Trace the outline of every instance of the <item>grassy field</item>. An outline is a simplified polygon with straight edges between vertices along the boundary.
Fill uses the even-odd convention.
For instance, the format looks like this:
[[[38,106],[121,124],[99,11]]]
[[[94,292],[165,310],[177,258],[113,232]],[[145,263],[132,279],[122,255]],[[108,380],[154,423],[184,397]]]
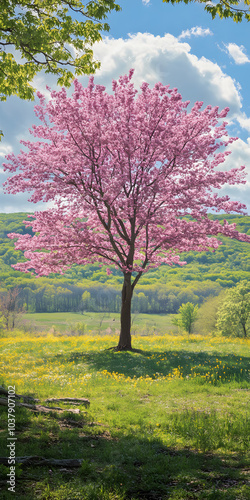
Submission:
[[[17,466],[16,495],[7,491],[6,481],[7,467],[0,465],[1,499],[76,500],[172,500],[181,499],[246,500],[250,498],[249,477],[249,442],[250,430],[249,407],[249,340],[194,335],[186,336],[177,335],[135,336],[133,346],[137,352],[116,352],[107,348],[117,344],[117,335],[106,334],[101,328],[101,334],[65,335],[54,332],[39,334],[13,332],[0,338],[0,384],[15,385],[17,393],[34,395],[43,402],[50,397],[84,397],[90,400],[90,407],[79,406],[81,411],[79,415],[67,413],[68,404],[60,403],[65,409],[65,413],[36,414],[27,409],[16,408],[16,456],[38,456],[46,458],[82,458],[81,467]],[[7,456],[7,409],[0,406],[1,427],[0,438],[0,456]]]

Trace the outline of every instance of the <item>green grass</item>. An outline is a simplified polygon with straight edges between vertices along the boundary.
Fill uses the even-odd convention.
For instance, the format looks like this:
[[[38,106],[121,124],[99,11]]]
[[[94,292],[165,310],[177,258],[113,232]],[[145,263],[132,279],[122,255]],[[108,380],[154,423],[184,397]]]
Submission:
[[[48,331],[52,329],[63,333],[72,331],[74,334],[76,325],[82,325],[82,333],[115,333],[119,332],[120,324],[120,314],[116,313],[99,313],[85,312],[84,314],[68,312],[63,313],[27,313],[23,316],[22,321],[28,331],[30,329],[38,331]],[[142,335],[155,334],[163,334],[170,331],[176,333],[178,329],[171,323],[171,315],[143,314],[132,314],[132,335],[138,334]]]
[[[132,345],[138,352],[117,352],[105,349],[117,344],[117,335],[107,335],[104,330],[101,335],[60,335],[49,333],[32,335],[16,331],[0,339],[1,356],[0,363],[0,384],[15,385],[17,393],[36,395],[42,401],[49,397],[75,396],[90,398],[90,409],[82,407],[80,415],[67,414],[68,405],[64,404],[65,414],[36,415],[25,409],[16,408],[16,456],[36,455],[48,458],[82,458],[81,469],[65,469],[53,467],[19,467],[16,491],[16,499],[101,500],[174,500],[179,499],[248,500],[250,492],[248,484],[250,423],[249,414],[249,340],[195,335],[185,336],[176,335],[136,336]],[[7,456],[7,411],[0,406],[1,427],[0,438],[0,456]],[[15,498],[6,489],[6,469],[1,466],[0,473],[1,498],[8,500]]]

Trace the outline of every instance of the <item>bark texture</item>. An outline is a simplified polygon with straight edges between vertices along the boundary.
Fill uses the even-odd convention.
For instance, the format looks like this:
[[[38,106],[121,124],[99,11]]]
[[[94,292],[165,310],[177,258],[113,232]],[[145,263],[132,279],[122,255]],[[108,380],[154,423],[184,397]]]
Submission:
[[[124,273],[124,281],[122,290],[122,294],[121,315],[120,320],[121,326],[119,342],[116,350],[132,350],[131,339],[131,305],[133,290],[131,283],[131,273]]]

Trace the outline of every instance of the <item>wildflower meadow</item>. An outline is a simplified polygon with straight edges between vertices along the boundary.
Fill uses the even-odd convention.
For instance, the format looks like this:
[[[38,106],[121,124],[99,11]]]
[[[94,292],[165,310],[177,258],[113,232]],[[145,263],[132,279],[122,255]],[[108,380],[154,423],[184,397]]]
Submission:
[[[170,334],[160,335],[137,335],[134,340],[134,350],[119,352],[109,349],[116,344],[117,335],[88,333],[81,335],[69,335],[55,331],[32,334],[14,330],[1,338],[0,384],[5,387],[13,385],[17,394],[27,394],[44,402],[49,398],[89,398],[90,407],[78,406],[80,412],[76,414],[69,413],[69,403],[59,403],[64,410],[61,414],[52,411],[45,415],[16,407],[16,456],[39,456],[45,458],[81,459],[81,466],[76,468],[17,465],[17,499],[84,499],[88,500],[161,499],[247,499],[249,494],[247,481],[250,426],[249,417],[249,339],[212,336]],[[6,456],[6,440],[7,430],[6,413],[2,409],[1,456]],[[2,484],[7,467],[0,465]],[[5,489],[3,498],[10,499],[13,495]]]

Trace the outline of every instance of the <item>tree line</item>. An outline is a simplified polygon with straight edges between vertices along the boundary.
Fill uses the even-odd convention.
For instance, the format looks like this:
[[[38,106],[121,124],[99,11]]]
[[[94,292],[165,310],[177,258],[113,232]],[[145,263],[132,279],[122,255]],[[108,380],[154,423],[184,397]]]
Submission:
[[[63,286],[57,283],[54,284],[40,278],[39,284],[29,283],[23,283],[18,286],[18,309],[28,312],[82,312],[86,311],[97,312],[119,312],[120,306],[121,293],[119,289],[108,285],[97,284],[86,288],[79,285],[64,284]],[[134,293],[132,304],[132,312],[158,314],[175,314],[178,310],[181,304],[191,301],[196,304],[200,304],[209,296],[215,296],[220,293],[221,287],[216,285],[202,286],[193,289],[187,288],[186,290],[180,287],[162,286],[141,287]],[[6,293],[2,288],[2,295]]]

